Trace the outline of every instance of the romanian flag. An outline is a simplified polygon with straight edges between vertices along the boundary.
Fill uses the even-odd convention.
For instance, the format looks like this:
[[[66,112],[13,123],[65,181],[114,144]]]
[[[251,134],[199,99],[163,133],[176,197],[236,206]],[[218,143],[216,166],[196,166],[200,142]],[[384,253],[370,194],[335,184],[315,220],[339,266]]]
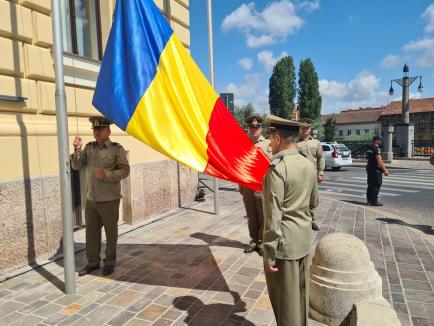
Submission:
[[[160,12],[152,0],[117,0],[114,19],[101,67],[93,99],[93,105],[105,116],[111,120],[124,131],[165,155],[193,169],[258,190],[262,189],[262,179],[269,165],[269,160],[262,150],[255,147],[222,102]]]

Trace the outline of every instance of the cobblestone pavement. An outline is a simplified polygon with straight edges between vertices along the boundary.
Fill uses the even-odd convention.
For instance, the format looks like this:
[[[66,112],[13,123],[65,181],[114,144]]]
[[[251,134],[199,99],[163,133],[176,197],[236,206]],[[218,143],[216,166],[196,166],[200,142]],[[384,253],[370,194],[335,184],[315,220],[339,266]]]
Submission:
[[[213,207],[212,196],[202,202],[140,227],[135,226],[119,237],[117,267],[114,274],[103,278],[100,271],[77,279],[77,294],[66,296],[62,293],[63,281],[62,261],[57,261],[0,283],[0,325],[197,325],[275,325],[274,318],[268,297],[261,259],[257,254],[242,254],[249,237],[241,197],[235,190],[225,186],[221,194],[221,216],[211,214]],[[325,235],[331,232],[349,232],[365,241],[377,270],[383,279],[383,296],[391,302],[398,313],[403,325],[434,325],[434,279],[433,238],[429,227],[410,224],[349,203],[323,198],[316,214],[321,228],[313,240],[314,245]],[[86,263],[84,252],[76,254],[77,270]],[[318,325],[311,320],[310,325]]]

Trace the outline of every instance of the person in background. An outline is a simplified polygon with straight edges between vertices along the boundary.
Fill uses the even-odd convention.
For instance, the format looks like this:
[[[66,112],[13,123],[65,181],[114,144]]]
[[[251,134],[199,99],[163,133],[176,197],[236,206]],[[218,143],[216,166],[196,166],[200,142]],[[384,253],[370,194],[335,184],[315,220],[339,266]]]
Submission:
[[[389,172],[385,166],[381,156],[381,151],[380,147],[382,143],[382,138],[377,135],[373,137],[372,144],[367,152],[367,164],[366,168],[367,174],[367,184],[368,184],[366,196],[367,196],[367,204],[373,206],[382,206],[383,204],[378,201],[378,197],[382,183],[382,175],[388,176]]]
[[[299,149],[300,153],[313,163],[316,168],[317,172],[317,180],[320,184],[324,179],[325,161],[321,143],[316,139],[314,139],[311,135],[313,120],[306,118],[298,120],[305,125],[300,128],[300,138],[297,146]],[[319,227],[315,221],[314,213],[312,210],[312,229],[319,232]]]
[[[254,191],[245,187],[240,186],[240,192],[242,195],[248,221],[248,229],[251,240],[248,248],[244,250],[244,253],[249,253],[256,251],[260,254],[262,254],[262,244],[263,222],[263,214],[262,191]],[[262,126],[263,118],[258,115],[252,115],[246,118],[247,129],[247,133],[250,139],[254,144],[255,146],[260,148],[270,157],[270,146],[269,148],[270,141],[262,135]]]

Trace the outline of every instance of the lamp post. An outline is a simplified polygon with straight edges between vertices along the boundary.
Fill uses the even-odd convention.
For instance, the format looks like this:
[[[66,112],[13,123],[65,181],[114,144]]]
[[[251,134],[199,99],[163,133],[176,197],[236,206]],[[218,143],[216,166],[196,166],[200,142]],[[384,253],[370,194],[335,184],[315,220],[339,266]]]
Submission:
[[[392,85],[393,81],[402,87],[402,110],[401,123],[395,125],[396,137],[397,144],[401,146],[403,152],[405,157],[411,157],[412,155],[411,147],[414,139],[414,126],[410,123],[409,108],[409,86],[415,81],[419,79],[420,81],[418,88],[418,92],[422,93],[423,89],[422,80],[422,76],[408,77],[409,69],[408,64],[404,64],[403,71],[404,75],[403,78],[391,80],[391,85],[389,91],[389,95],[392,96],[394,95],[394,90]]]

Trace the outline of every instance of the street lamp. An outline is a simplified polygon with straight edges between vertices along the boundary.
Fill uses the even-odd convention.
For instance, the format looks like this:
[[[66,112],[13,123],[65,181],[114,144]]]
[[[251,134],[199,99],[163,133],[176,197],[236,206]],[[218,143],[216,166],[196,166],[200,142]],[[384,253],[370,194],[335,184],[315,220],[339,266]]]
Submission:
[[[402,111],[401,122],[395,126],[396,143],[400,146],[405,157],[411,157],[412,153],[411,149],[414,138],[414,126],[410,124],[409,108],[409,86],[415,81],[419,78],[420,82],[418,88],[418,92],[423,93],[422,76],[408,77],[409,69],[408,64],[404,64],[403,71],[404,75],[403,78],[391,80],[389,95],[394,96],[393,81],[402,87]]]
[[[402,87],[402,122],[407,124],[410,123],[409,118],[409,86],[415,81],[419,78],[420,82],[418,88],[418,93],[423,93],[422,76],[408,77],[409,68],[406,63],[403,68],[403,72],[404,74],[403,78],[391,80],[391,85],[389,91],[389,95],[392,96],[394,95],[394,90],[392,85],[394,81],[395,82]]]

